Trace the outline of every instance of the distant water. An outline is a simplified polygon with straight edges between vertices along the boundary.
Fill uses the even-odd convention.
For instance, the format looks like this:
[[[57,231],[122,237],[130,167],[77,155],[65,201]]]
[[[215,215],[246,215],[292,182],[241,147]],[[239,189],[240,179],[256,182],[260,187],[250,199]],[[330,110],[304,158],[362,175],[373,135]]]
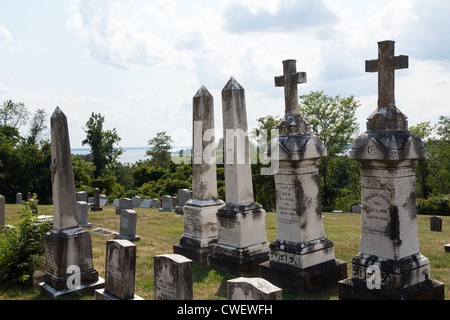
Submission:
[[[122,148],[126,151],[120,156],[119,157],[119,161],[122,163],[128,163],[133,164],[138,161],[141,160],[146,160],[150,158],[146,155],[146,151],[149,150],[149,147],[124,147]],[[75,149],[71,149],[71,153],[74,154],[86,154],[90,153],[90,149],[88,148],[73,148]],[[176,147],[171,150],[172,153],[177,153],[184,148],[186,149],[188,147]]]

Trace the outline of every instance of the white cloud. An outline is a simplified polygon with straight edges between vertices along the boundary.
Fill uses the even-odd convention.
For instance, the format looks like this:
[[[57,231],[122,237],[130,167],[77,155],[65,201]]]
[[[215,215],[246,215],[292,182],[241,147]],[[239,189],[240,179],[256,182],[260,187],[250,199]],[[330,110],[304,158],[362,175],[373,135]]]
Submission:
[[[126,2],[115,0],[103,1],[94,1],[81,0],[73,3],[68,9],[69,17],[67,21],[67,27],[74,32],[81,46],[85,47],[91,56],[105,63],[120,67],[129,67],[135,65],[159,65],[170,59],[172,52],[168,44],[161,38],[152,33],[149,21],[158,17],[148,15],[149,10],[141,10],[147,5],[139,1],[132,1]]]
[[[5,87],[5,86],[0,83],[0,94],[8,93],[9,91],[9,89]]]
[[[316,27],[322,37],[328,37],[333,26],[339,19],[337,12],[333,11],[327,2],[323,0],[302,0],[298,1],[286,0],[282,0],[271,3],[267,1],[263,2],[258,5],[256,1],[233,1],[227,4],[224,9],[223,15],[226,30],[233,32],[287,32],[311,30]],[[326,27],[326,31],[322,28]]]
[[[2,25],[0,25],[0,49],[4,49],[10,51],[20,51],[24,50],[33,51],[36,49],[33,46],[22,40],[20,40],[14,39],[11,33],[7,28]]]

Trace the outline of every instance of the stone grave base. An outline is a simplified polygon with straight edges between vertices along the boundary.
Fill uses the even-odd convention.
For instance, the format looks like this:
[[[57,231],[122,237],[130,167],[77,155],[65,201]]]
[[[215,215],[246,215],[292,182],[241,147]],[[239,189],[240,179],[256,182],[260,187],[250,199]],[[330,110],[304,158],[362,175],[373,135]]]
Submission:
[[[85,228],[92,228],[92,223],[89,223],[85,224],[80,224],[80,227]]]
[[[159,212],[171,212],[175,211],[175,209],[163,208],[159,208]]]
[[[450,253],[450,243],[444,246],[444,250],[446,253]]]
[[[140,236],[134,235],[136,236],[129,236],[118,233],[115,233],[114,236],[115,239],[124,239],[132,242],[140,240]]]
[[[182,242],[182,239],[180,239],[180,243],[173,245],[173,248],[174,254],[179,254],[184,256],[191,260],[195,263],[205,266],[207,266],[207,256],[213,252],[214,248],[214,246],[207,247],[203,247],[191,246],[186,244]]]
[[[95,300],[122,300],[120,299],[114,295],[111,294],[107,292],[105,292],[105,289],[101,288],[103,289],[96,289],[94,292],[94,296]],[[144,300],[143,298],[135,294],[133,299],[126,299],[129,300]]]
[[[98,272],[94,269],[92,256],[91,237],[89,232],[80,228],[73,228],[62,231],[52,229],[44,235],[44,244],[46,256],[46,270],[43,276],[45,281],[40,283],[41,291],[54,299],[70,294],[93,294],[94,289],[100,288],[104,286],[104,280],[98,276]]]
[[[259,276],[259,265],[265,261],[269,260],[269,255],[268,251],[265,251],[251,255],[244,255],[243,252],[237,252],[242,250],[235,249],[236,254],[232,255],[219,252],[214,252],[207,256],[207,263],[208,267],[210,267],[234,274],[237,274],[243,277]]]
[[[43,282],[39,284],[41,291],[42,292],[51,298],[56,300],[64,297],[76,296],[93,295],[95,290],[104,287],[105,282],[103,278],[97,276],[97,280],[93,282],[82,284],[79,286],[72,289],[58,290]]]
[[[387,289],[382,287],[381,289],[368,289],[366,281],[349,278],[338,282],[339,296],[339,300],[444,300],[445,297],[444,284],[434,280],[427,280],[409,287],[401,289]]]
[[[317,265],[302,269],[285,264],[269,261],[265,262],[259,265],[260,276],[268,281],[284,290],[298,295],[328,293],[337,291],[338,285],[338,281],[347,278],[347,266],[346,262],[336,259],[324,262]]]
[[[100,207],[95,207],[93,206],[89,208],[91,209],[89,210],[94,211],[101,211],[104,209]]]

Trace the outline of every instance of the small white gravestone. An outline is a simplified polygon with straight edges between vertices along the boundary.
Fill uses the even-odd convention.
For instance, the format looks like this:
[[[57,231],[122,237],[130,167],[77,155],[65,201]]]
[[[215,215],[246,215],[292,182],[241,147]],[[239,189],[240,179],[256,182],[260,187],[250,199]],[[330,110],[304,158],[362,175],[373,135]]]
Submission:
[[[154,256],[154,300],[193,300],[193,269],[192,260],[177,254],[165,254]]]
[[[230,300],[282,300],[282,289],[274,285],[268,281],[262,278],[251,278],[239,277],[241,278],[232,279],[227,281],[227,299]]]

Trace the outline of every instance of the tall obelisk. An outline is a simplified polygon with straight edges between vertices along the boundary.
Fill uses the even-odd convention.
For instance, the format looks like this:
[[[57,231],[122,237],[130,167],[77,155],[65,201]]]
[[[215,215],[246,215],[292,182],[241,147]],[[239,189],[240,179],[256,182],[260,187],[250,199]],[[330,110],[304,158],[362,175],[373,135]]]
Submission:
[[[53,203],[53,214],[54,226],[44,237],[44,241],[46,257],[46,271],[44,275],[44,282],[40,284],[42,292],[55,299],[68,294],[93,294],[94,290],[104,286],[104,280],[98,276],[98,272],[93,267],[92,247],[90,233],[79,226],[76,196],[69,137],[67,119],[63,112],[57,107],[50,119],[51,125],[51,160]]]

